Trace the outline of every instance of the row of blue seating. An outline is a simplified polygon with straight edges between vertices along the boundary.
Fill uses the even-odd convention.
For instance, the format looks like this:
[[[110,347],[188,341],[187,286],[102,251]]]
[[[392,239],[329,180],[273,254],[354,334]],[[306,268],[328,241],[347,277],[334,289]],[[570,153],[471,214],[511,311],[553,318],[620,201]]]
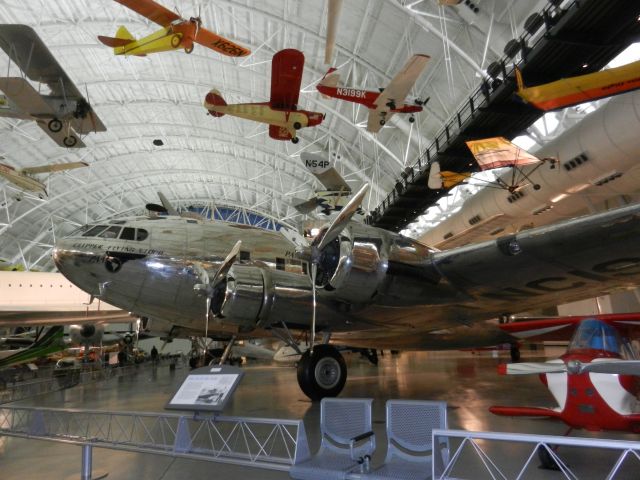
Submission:
[[[438,428],[447,429],[446,403],[433,401],[397,400],[387,400],[386,405],[386,425],[387,445],[386,458],[381,465],[372,468],[370,460],[376,446],[375,435],[372,429],[372,407],[373,399],[326,398],[321,401],[320,421],[321,443],[318,452],[309,459],[293,465],[289,475],[296,480],[375,480],[379,479],[424,480],[431,478],[432,446],[432,430]],[[440,451],[448,456],[448,445]]]

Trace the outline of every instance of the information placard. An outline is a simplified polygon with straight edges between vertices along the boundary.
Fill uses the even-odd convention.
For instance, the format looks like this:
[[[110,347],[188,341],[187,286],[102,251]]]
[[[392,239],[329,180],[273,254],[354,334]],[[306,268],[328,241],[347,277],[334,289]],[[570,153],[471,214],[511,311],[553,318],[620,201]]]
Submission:
[[[221,411],[232,396],[244,373],[240,368],[224,365],[220,366],[210,366],[197,369],[192,371],[183,382],[165,408],[172,409],[202,411]]]

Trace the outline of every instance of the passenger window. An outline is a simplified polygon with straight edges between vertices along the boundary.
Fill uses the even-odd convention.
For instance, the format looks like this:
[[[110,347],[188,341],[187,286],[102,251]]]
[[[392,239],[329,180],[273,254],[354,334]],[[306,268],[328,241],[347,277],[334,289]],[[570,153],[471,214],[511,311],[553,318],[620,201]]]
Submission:
[[[279,270],[285,270],[285,259],[281,258],[276,258],[276,269]]]
[[[105,229],[108,227],[104,226],[100,225],[102,226],[95,226],[90,229],[85,233],[84,232],[83,237],[92,237],[96,236]]]
[[[109,239],[113,239],[118,238],[118,236],[122,227],[116,226],[112,226],[107,229],[98,235],[98,237]]]
[[[120,236],[120,239],[125,240],[135,240],[135,228],[125,227],[122,232]]]
[[[136,239],[137,241],[141,241],[145,240],[148,236],[148,231],[144,229],[137,229],[137,234]]]

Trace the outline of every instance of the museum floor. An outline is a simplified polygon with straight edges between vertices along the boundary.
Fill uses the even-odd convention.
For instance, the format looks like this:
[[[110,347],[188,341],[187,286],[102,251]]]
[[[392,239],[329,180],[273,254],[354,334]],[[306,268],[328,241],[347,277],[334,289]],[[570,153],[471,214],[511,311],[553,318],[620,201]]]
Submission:
[[[566,428],[560,423],[546,420],[514,419],[493,416],[487,410],[490,405],[512,405],[552,406],[553,400],[536,376],[500,377],[495,372],[496,363],[508,361],[505,353],[496,358],[490,353],[473,354],[466,352],[411,352],[392,356],[388,353],[381,357],[377,368],[356,354],[347,355],[349,377],[342,397],[374,397],[374,424],[380,456],[384,455],[384,401],[391,398],[443,400],[448,403],[449,428],[483,431],[517,432],[562,435]],[[150,368],[133,377],[80,386],[46,396],[9,404],[63,408],[81,408],[106,410],[163,411],[164,406],[188,371],[182,367],[171,373],[168,367],[162,366],[155,372]],[[224,414],[241,416],[304,419],[312,451],[317,447],[319,404],[310,402],[297,387],[295,368],[266,364],[249,364],[244,367],[246,374]],[[146,454],[137,454],[94,448],[93,459],[94,471],[109,472],[108,479],[236,479],[288,479],[288,473],[245,468],[208,462],[186,460]],[[77,446],[51,442],[0,437],[0,479],[5,480],[79,478],[81,449]],[[611,460],[601,452],[570,451],[566,460],[570,464],[585,462],[594,473],[591,478],[602,478],[596,473]],[[537,470],[526,478],[563,478],[562,473]],[[607,432],[600,437],[635,440],[637,436]],[[598,436],[584,432],[576,432],[580,436]],[[635,473],[627,478],[638,478],[637,463]],[[480,474],[475,478],[489,478]]]

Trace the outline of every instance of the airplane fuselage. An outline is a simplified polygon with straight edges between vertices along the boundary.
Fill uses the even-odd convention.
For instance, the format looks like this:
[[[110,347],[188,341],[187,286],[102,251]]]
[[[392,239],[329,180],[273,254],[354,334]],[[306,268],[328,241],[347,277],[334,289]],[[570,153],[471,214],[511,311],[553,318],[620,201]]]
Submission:
[[[185,21],[169,27],[163,28],[145,37],[130,42],[125,45],[114,48],[114,55],[128,55],[141,56],[153,53],[175,50],[183,48],[189,51],[193,48],[193,37],[195,34],[195,24],[189,21]]]
[[[593,431],[608,430],[629,431],[640,433],[640,416],[634,410],[637,403],[637,396],[640,391],[637,377],[626,375],[616,375],[605,373],[587,373],[578,374],[554,373],[540,375],[542,381],[548,388],[560,406],[558,418],[571,427]],[[572,360],[584,363],[590,363],[597,359],[616,360],[619,356],[596,350],[590,351],[586,350],[581,352],[575,352],[563,355],[561,358],[566,364]]]
[[[321,93],[327,96],[338,99],[361,104],[372,110],[377,109],[376,101],[381,94],[377,92],[345,87],[332,87],[319,85],[315,88]],[[419,105],[406,104],[403,99],[402,103],[397,104],[389,110],[394,113],[415,113],[423,111],[423,107]]]

